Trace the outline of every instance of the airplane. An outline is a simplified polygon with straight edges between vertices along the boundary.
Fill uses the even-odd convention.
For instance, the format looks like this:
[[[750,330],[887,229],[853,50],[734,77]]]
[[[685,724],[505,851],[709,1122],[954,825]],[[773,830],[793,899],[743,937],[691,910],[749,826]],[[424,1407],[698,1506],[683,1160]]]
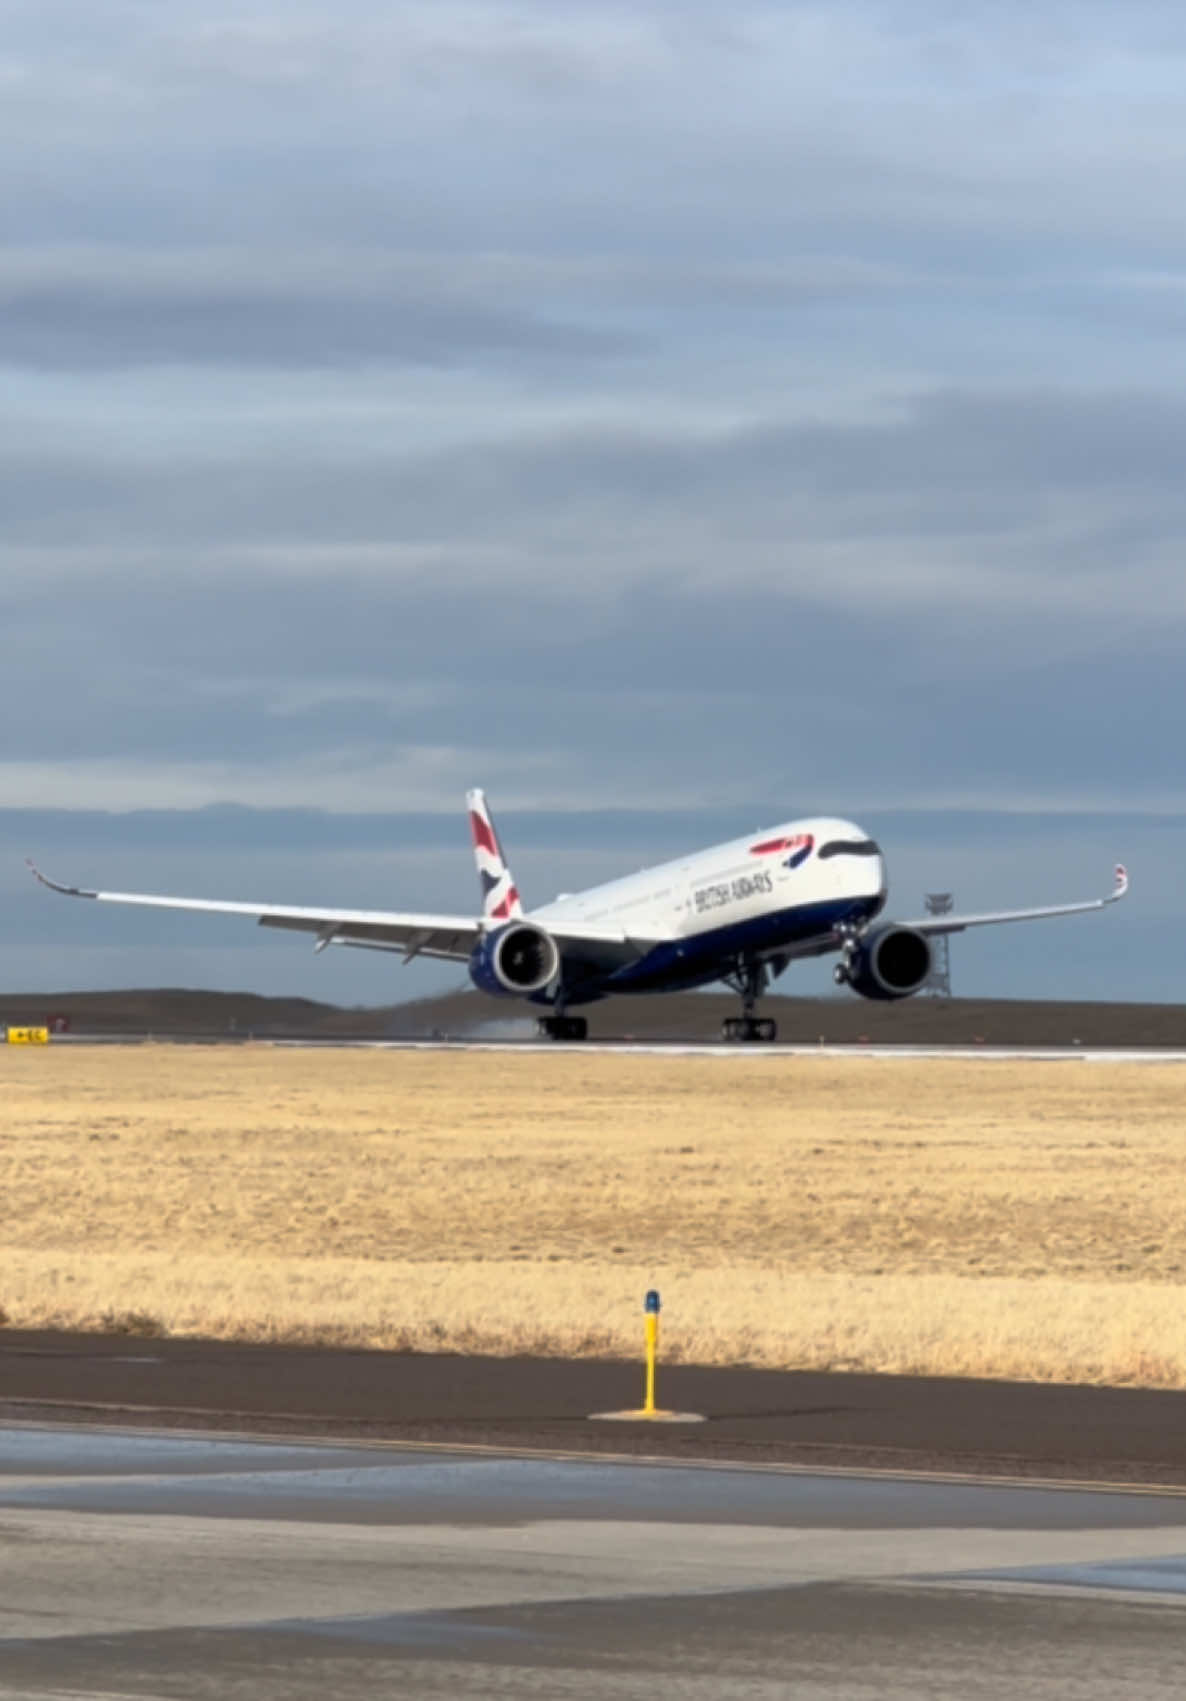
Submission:
[[[40,883],[64,895],[106,902],[254,917],[261,926],[313,934],[315,953],[332,946],[395,952],[407,963],[418,957],[466,963],[472,983],[485,993],[523,999],[548,1011],[537,1023],[542,1038],[575,1042],[587,1038],[587,1020],[568,1011],[613,994],[661,993],[723,982],[741,997],[741,1015],[724,1021],[722,1038],[742,1042],[771,1042],[778,1036],[774,1019],[758,1017],[755,1006],[769,985],[793,961],[837,953],[834,979],[868,1000],[892,1001],[910,997],[925,985],[932,964],[931,938],[985,925],[1035,920],[1104,909],[1128,892],[1128,873],[1118,864],[1109,896],[1083,902],[984,914],[930,916],[904,922],[882,919],[888,893],[884,860],[879,845],[853,822],[825,816],[790,821],[525,911],[481,789],[465,794],[483,902],[480,916],[294,907],[82,889],[54,882],[28,863]]]

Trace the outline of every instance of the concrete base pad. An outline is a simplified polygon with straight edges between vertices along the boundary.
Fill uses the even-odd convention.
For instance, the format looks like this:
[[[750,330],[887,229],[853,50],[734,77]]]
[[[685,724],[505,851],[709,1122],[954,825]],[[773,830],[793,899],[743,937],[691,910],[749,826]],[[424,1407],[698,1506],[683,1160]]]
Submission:
[[[702,1414],[664,1410],[634,1409],[589,1414],[589,1421],[635,1421],[669,1423],[698,1423],[707,1421]]]

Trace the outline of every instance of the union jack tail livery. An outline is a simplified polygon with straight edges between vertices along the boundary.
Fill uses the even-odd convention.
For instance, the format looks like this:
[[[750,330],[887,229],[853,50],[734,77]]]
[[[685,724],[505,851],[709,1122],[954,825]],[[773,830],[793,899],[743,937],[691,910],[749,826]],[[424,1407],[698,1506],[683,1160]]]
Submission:
[[[476,864],[483,895],[483,918],[490,922],[502,922],[522,917],[523,911],[520,898],[505,860],[483,791],[477,789],[467,792],[467,803]]]

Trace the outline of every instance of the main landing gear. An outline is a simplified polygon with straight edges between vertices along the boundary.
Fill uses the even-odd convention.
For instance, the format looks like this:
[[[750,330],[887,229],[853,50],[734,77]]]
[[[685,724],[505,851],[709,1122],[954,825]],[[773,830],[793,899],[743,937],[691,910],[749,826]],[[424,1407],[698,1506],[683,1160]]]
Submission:
[[[572,1017],[562,1014],[537,1019],[537,1031],[540,1037],[565,1042],[578,1042],[587,1039],[588,1027],[587,1020],[582,1017]]]
[[[760,1042],[773,1042],[777,1036],[777,1024],[773,1019],[744,1016],[739,1018],[726,1018],[722,1025],[722,1036],[726,1041],[747,1043]]]
[[[722,1038],[728,1042],[755,1043],[772,1043],[777,1037],[777,1023],[771,1018],[758,1018],[755,1014],[756,1001],[766,989],[767,973],[765,963],[741,962],[735,974],[725,977],[726,983],[742,996],[743,1016],[727,1018],[722,1025]]]

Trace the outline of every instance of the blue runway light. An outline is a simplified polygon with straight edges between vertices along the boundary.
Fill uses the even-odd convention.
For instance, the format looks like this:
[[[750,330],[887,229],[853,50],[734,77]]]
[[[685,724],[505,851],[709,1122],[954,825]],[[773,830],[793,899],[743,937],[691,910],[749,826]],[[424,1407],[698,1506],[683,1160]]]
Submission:
[[[592,1414],[595,1418],[650,1420],[664,1422],[703,1422],[700,1414],[677,1412],[658,1408],[656,1402],[656,1368],[659,1344],[661,1303],[659,1291],[652,1288],[646,1292],[644,1301],[645,1323],[645,1387],[644,1402],[641,1408],[612,1412]]]

